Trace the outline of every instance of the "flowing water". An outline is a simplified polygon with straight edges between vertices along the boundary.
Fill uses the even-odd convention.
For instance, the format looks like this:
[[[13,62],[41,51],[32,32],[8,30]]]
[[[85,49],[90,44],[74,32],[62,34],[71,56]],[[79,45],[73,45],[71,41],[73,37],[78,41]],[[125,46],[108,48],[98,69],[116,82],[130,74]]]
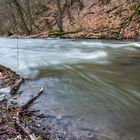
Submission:
[[[48,113],[48,120],[56,123],[62,127],[67,133],[72,135],[76,138],[82,139],[82,136],[86,136],[86,139],[97,140],[98,138],[101,140],[140,140],[140,42],[128,41],[113,41],[109,40],[105,41],[97,40],[71,40],[49,39],[18,39],[12,39],[0,38],[0,63],[9,67],[16,71],[22,75],[29,75],[37,83],[45,87],[45,94],[40,98],[41,102],[39,104],[35,104],[35,108],[41,109],[41,113]],[[18,45],[18,51],[17,48],[17,43]]]

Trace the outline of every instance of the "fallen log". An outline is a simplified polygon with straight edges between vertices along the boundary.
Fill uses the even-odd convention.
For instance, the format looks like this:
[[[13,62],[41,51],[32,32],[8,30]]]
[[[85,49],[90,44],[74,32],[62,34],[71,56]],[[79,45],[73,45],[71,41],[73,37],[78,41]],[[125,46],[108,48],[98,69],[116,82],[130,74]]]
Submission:
[[[36,96],[32,97],[26,104],[22,106],[22,111],[28,109],[33,102],[41,95],[44,89],[42,86],[41,88],[38,92]]]

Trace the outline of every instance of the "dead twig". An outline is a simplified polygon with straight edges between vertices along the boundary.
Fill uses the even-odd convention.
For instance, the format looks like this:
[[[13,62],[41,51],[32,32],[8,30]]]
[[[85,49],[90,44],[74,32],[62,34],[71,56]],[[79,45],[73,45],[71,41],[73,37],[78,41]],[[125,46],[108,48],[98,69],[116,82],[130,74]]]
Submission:
[[[6,134],[8,132],[6,131],[2,131],[1,133],[0,131],[0,135]]]
[[[26,134],[30,140],[37,140],[37,139],[34,134],[31,134],[28,128],[23,125],[20,121],[19,117],[15,116],[12,118],[15,120],[16,124],[18,127],[19,128],[25,133],[23,134]]]
[[[32,103],[41,95],[44,89],[43,86],[39,91],[37,95],[32,98],[23,106],[22,107],[22,111],[29,108]]]

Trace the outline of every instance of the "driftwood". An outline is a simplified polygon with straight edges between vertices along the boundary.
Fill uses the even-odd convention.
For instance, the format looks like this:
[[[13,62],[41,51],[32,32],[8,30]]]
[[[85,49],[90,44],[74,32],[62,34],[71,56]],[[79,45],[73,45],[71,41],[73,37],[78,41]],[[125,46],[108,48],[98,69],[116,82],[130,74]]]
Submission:
[[[12,87],[11,90],[11,94],[15,94],[18,90],[20,86],[24,81],[24,78],[21,77]]]
[[[7,125],[0,128],[0,135],[11,133],[16,135],[20,135],[19,134],[16,130],[15,128],[14,130],[14,128]]]
[[[39,91],[37,95],[29,100],[24,106],[22,106],[21,110],[18,114],[18,115],[13,117],[14,121],[15,119],[16,124],[18,127],[19,128],[25,133],[23,134],[26,134],[30,140],[37,140],[37,139],[34,134],[31,134],[28,127],[25,127],[20,121],[19,114],[21,114],[28,109],[33,102],[42,94],[44,88],[42,87]]]
[[[26,76],[25,76],[23,77],[22,77],[18,80],[16,82],[12,87],[11,89],[11,93],[12,95],[16,93],[17,93],[17,92],[19,89],[22,83],[24,83],[24,81],[30,79]]]
[[[28,109],[33,102],[41,95],[44,89],[43,86],[38,92],[38,94],[30,99],[26,104],[22,106],[22,110]]]

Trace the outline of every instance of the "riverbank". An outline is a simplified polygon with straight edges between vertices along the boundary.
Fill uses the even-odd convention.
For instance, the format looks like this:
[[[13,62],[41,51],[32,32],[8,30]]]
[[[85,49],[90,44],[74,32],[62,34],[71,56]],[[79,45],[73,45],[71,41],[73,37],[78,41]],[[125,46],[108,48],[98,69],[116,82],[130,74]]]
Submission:
[[[19,35],[15,34],[15,35],[8,36],[6,35],[1,37],[17,38],[26,39],[34,38],[37,39],[41,38],[45,39],[49,38],[53,38],[70,39],[102,39],[109,40],[107,39],[114,40],[140,40],[140,38],[137,36],[118,36],[118,33],[120,32],[113,30],[106,30],[102,32],[99,31],[97,32],[80,31],[63,32],[45,32],[37,34],[31,35]]]
[[[43,93],[44,88],[39,85],[35,82],[30,81],[28,77],[26,76],[22,77],[10,69],[2,65],[0,65],[0,140],[8,140],[6,139],[15,140],[24,140],[22,139],[29,140],[56,140],[60,139],[64,140],[67,138],[68,140],[74,137],[72,136],[74,135],[67,135],[65,131],[55,123],[55,124],[49,121],[48,118],[48,114],[46,117],[46,114],[42,114],[39,109],[32,108],[32,105],[36,104],[41,101],[36,101]],[[58,119],[60,118],[59,116]]]
[[[41,95],[43,91],[43,87],[42,87],[34,92],[31,93],[29,86],[26,91],[23,90],[26,86],[27,83],[22,87],[22,92],[20,88],[23,83],[29,78],[27,77],[21,77],[14,72],[10,69],[5,67],[2,65],[0,65],[0,139],[2,140],[11,139],[24,140],[22,139],[31,140],[47,140],[50,138],[44,134],[43,133],[46,129],[37,128],[39,124],[36,120],[40,119],[41,120],[43,119],[39,115],[38,111],[34,110],[30,110],[30,107],[35,100]],[[28,94],[27,97],[24,97],[25,92],[27,92],[28,90]]]
[[[63,140],[67,139],[68,140],[75,139],[75,138],[72,134],[68,135],[66,131],[59,126],[56,122],[54,123],[50,122],[48,118],[49,114],[47,115],[46,116],[47,113],[42,114],[39,109],[32,108],[32,104],[33,105],[41,101],[38,100],[36,103],[37,98],[39,98],[43,93],[43,87],[41,87],[35,82],[30,81],[27,76],[21,77],[13,71],[10,69],[2,65],[0,65],[0,140],[24,140],[22,139],[29,140],[59,140],[59,139]],[[57,118],[58,120],[62,118],[58,114]],[[85,138],[86,140],[86,135]]]

